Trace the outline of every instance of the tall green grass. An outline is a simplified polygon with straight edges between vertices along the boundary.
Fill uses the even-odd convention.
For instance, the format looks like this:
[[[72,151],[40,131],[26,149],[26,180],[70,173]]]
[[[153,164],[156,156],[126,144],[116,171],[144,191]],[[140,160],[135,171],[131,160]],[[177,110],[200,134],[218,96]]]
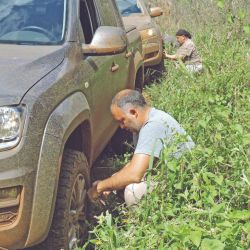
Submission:
[[[221,27],[220,35],[209,27],[201,31],[196,32],[194,39],[204,63],[205,71],[199,75],[192,75],[186,72],[184,68],[176,68],[172,62],[166,62],[167,73],[159,83],[152,84],[145,89],[145,93],[149,98],[152,105],[169,113],[179,121],[196,143],[196,148],[178,160],[169,157],[170,148],[166,147],[158,163],[149,174],[158,184],[152,193],[146,196],[138,206],[132,209],[124,207],[118,207],[119,215],[115,217],[108,211],[98,217],[98,224],[91,232],[89,241],[85,246],[94,245],[96,249],[170,249],[177,250],[190,249],[217,250],[250,249],[250,63],[249,36],[236,32],[236,27],[231,27],[234,32],[229,33],[230,26]]]
[[[234,25],[230,25],[232,29],[232,27],[238,32],[242,30],[242,26],[250,24],[250,1],[246,0],[144,0],[153,7],[154,6],[160,6],[163,10],[163,15],[160,17],[154,20],[159,23],[163,32],[170,33],[174,33],[180,28],[185,28],[191,31],[191,33],[199,31],[202,32],[212,30],[214,34],[219,35],[221,31],[225,29],[225,24],[226,26],[228,22]]]

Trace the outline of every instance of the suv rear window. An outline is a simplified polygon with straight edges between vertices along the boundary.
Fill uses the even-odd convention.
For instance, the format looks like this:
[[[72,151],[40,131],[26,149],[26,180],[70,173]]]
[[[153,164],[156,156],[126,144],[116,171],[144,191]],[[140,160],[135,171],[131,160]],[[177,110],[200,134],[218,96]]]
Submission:
[[[66,16],[66,0],[0,0],[0,43],[32,44],[57,44],[63,41],[64,37],[65,30]]]

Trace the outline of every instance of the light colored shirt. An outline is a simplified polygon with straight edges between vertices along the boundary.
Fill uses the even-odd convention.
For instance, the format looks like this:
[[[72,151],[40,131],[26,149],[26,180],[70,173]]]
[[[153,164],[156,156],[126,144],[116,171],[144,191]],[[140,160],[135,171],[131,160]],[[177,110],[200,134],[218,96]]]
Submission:
[[[181,135],[186,135],[185,131],[177,121],[171,116],[165,112],[154,108],[151,108],[148,119],[141,129],[138,134],[134,134],[134,143],[136,146],[134,154],[145,154],[149,155],[153,154],[155,157],[160,158],[159,157],[164,145],[164,143],[168,145],[170,143],[174,141],[174,135],[178,134]],[[177,151],[173,153],[175,157],[178,158],[182,155],[183,152],[189,150],[194,147],[194,143],[190,136],[185,136],[186,141],[185,142],[178,144]]]
[[[200,56],[199,56],[195,45],[191,39],[187,39],[179,48],[176,53],[177,56],[180,56],[185,64],[201,64],[201,60]]]

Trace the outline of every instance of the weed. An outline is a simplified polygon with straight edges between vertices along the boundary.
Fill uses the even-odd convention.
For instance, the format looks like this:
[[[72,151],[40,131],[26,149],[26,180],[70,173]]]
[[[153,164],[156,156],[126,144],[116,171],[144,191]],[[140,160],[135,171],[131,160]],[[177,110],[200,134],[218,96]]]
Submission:
[[[235,31],[239,24],[231,23],[227,27],[217,26],[223,24],[224,16],[219,16],[212,25],[204,16],[206,25],[202,31],[198,29],[195,35],[195,42],[202,57],[205,70],[202,75],[193,75],[188,73],[182,68],[176,69],[172,62],[165,62],[168,72],[162,79],[160,84],[152,84],[146,88],[145,92],[152,105],[173,115],[183,126],[196,143],[196,148],[179,159],[169,157],[169,147],[165,148],[157,165],[153,167],[155,173],[150,177],[158,184],[152,193],[147,195],[138,206],[131,210],[124,207],[119,207],[119,216],[115,217],[107,211],[98,217],[98,225],[92,230],[90,242],[95,245],[95,249],[193,249],[212,250],[250,249],[250,129],[250,81],[249,38],[246,33],[229,32],[228,28]],[[219,14],[218,6],[209,1],[209,8]],[[195,8],[200,9],[197,4]]]

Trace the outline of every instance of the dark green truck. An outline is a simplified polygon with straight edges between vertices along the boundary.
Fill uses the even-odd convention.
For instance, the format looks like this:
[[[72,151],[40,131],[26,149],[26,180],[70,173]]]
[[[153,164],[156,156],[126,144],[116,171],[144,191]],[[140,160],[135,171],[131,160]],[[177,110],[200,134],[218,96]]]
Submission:
[[[126,88],[143,88],[143,61],[141,53],[141,38],[135,27],[131,26],[125,31],[115,3],[111,0],[3,0],[0,4],[0,164],[0,249],[22,249],[28,247],[47,250],[73,249],[82,244],[86,233],[86,201],[86,189],[90,184],[89,176],[90,166],[104,148],[118,127],[112,118],[109,107],[113,96],[119,91]]]

